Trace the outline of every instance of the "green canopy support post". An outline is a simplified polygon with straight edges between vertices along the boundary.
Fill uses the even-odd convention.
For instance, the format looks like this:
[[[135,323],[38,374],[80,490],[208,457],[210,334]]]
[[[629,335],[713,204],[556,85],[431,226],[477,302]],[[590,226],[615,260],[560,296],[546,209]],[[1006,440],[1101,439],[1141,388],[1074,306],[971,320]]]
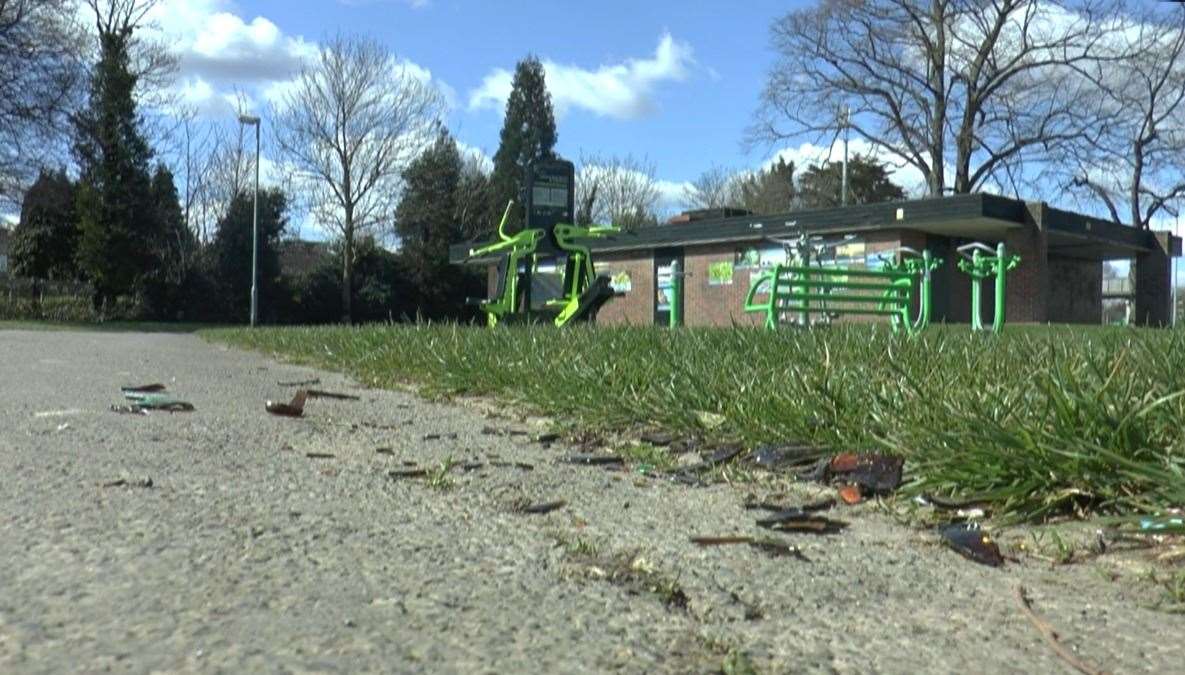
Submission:
[[[669,328],[676,328],[682,324],[683,286],[683,280],[684,274],[680,268],[679,260],[674,260],[671,264],[671,296],[669,306]]]
[[[962,246],[957,249],[962,259],[958,261],[958,268],[971,277],[971,327],[973,331],[985,331],[982,315],[982,282],[990,277],[995,276],[995,303],[991,330],[998,335],[1003,329],[1006,313],[1005,301],[1006,297],[1006,273],[1018,266],[1021,256],[1007,253],[1004,243],[999,243],[994,250],[988,245],[976,242]]]

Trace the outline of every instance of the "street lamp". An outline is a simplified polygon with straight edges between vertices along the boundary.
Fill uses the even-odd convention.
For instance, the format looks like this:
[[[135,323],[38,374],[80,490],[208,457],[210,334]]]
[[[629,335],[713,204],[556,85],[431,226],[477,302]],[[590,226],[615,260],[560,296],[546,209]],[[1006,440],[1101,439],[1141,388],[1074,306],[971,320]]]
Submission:
[[[257,320],[257,291],[258,225],[259,172],[260,146],[260,117],[240,113],[239,118],[240,123],[254,126],[256,138],[255,169],[255,178],[253,216],[252,267],[250,306],[250,326],[255,327]]]

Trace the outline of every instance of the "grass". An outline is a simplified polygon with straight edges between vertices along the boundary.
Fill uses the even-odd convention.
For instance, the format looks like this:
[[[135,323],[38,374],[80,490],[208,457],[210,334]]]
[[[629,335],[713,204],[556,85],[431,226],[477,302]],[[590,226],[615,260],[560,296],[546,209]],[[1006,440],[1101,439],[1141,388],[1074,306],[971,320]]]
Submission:
[[[739,439],[753,445],[766,442],[812,443],[840,449],[881,451],[905,456],[909,479],[904,491],[993,501],[1002,521],[1044,521],[1065,516],[1150,514],[1185,503],[1185,332],[1106,328],[1012,328],[1003,336],[969,334],[964,328],[937,327],[909,340],[876,326],[839,326],[813,332],[704,329],[669,331],[644,328],[482,328],[422,325],[218,330],[203,333],[211,339],[268,352],[293,361],[343,371],[379,387],[415,382],[431,395],[486,394],[584,428],[615,429],[655,425],[680,433]]]
[[[673,469],[676,463],[670,452],[664,448],[645,443],[636,443],[618,449],[617,453],[628,461],[637,465],[645,470],[658,470],[663,471]]]
[[[455,485],[454,481],[451,477],[450,474],[458,462],[451,457],[448,457],[437,466],[427,471],[427,484],[434,489],[444,491],[452,489]]]

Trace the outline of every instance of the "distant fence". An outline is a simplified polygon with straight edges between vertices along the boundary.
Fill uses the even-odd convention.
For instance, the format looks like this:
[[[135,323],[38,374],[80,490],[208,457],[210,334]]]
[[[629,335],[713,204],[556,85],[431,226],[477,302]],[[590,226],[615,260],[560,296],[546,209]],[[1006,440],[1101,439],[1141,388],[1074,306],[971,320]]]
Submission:
[[[61,321],[88,321],[96,319],[91,302],[91,286],[85,283],[53,281],[35,281],[31,279],[0,275],[0,319],[15,319]]]
[[[1131,279],[1127,278],[1104,278],[1103,283],[1102,294],[1104,298],[1122,298],[1134,296],[1135,291]]]
[[[90,299],[91,287],[88,283],[36,280],[8,275],[0,275],[0,296],[9,301],[19,298],[32,299],[36,289],[41,297],[76,297]]]

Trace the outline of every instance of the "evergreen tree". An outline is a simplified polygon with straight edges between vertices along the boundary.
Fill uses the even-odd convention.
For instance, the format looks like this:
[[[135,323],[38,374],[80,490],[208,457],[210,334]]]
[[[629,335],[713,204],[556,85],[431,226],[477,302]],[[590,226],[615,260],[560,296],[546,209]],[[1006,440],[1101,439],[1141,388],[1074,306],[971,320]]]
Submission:
[[[417,303],[421,314],[431,319],[455,314],[463,299],[459,297],[467,287],[470,275],[461,274],[448,264],[448,246],[466,238],[466,224],[458,216],[467,197],[461,192],[472,188],[473,176],[466,177],[461,158],[455,143],[446,132],[442,132],[431,147],[415,160],[404,173],[405,191],[396,212],[396,229],[401,241],[401,254],[408,279],[416,289]]]
[[[141,279],[145,312],[154,318],[172,319],[189,309],[185,305],[195,302],[205,302],[204,298],[194,296],[196,289],[192,277],[200,272],[196,265],[197,241],[186,225],[172,173],[164,166],[158,165],[150,184],[150,197],[155,223],[155,239],[151,242],[155,264]]]
[[[555,158],[554,149],[557,138],[552,102],[546,87],[543,64],[535,57],[529,56],[517,64],[500,136],[500,146],[494,157],[494,170],[492,178],[493,210],[500,217],[508,201],[514,199],[517,207],[511,213],[512,222],[508,224],[512,230],[522,222],[523,215],[520,191],[524,184],[527,167],[536,161]]]
[[[22,205],[20,220],[12,234],[12,270],[15,275],[41,280],[61,280],[77,278],[78,274],[74,259],[78,236],[74,205],[74,185],[62,169],[55,172],[42,171],[37,180],[26,193]]]
[[[117,297],[131,293],[156,264],[156,245],[160,239],[160,226],[152,200],[149,170],[151,150],[141,134],[133,95],[138,77],[130,68],[129,53],[131,29],[100,34],[101,57],[92,72],[89,105],[77,115],[75,150],[81,173],[76,202],[80,233],[77,256],[79,267],[94,286],[95,307],[100,310]]]
[[[784,213],[792,210],[796,206],[795,167],[792,162],[787,163],[782,157],[770,167],[742,179],[740,189],[742,206],[754,213],[764,215]]]
[[[253,193],[241,193],[233,199],[226,216],[218,223],[212,247],[212,271],[218,284],[221,303],[225,319],[246,321],[249,315],[252,265],[253,209]],[[279,243],[287,225],[287,199],[283,192],[274,188],[261,190],[259,194],[258,243],[258,292],[260,317],[275,316],[281,290],[280,280]]]
[[[848,204],[862,204],[905,199],[905,194],[902,188],[891,181],[884,165],[871,156],[853,155],[848,164],[849,181],[848,194]],[[841,202],[842,162],[828,162],[822,165],[810,167],[801,177],[799,184],[799,195],[802,206],[806,208],[825,208],[839,206]]]
[[[173,284],[182,282],[188,270],[197,247],[197,239],[186,225],[173,174],[164,165],[158,165],[152,178],[151,189],[151,198],[157,222],[157,239],[154,243],[158,262],[156,273]]]

